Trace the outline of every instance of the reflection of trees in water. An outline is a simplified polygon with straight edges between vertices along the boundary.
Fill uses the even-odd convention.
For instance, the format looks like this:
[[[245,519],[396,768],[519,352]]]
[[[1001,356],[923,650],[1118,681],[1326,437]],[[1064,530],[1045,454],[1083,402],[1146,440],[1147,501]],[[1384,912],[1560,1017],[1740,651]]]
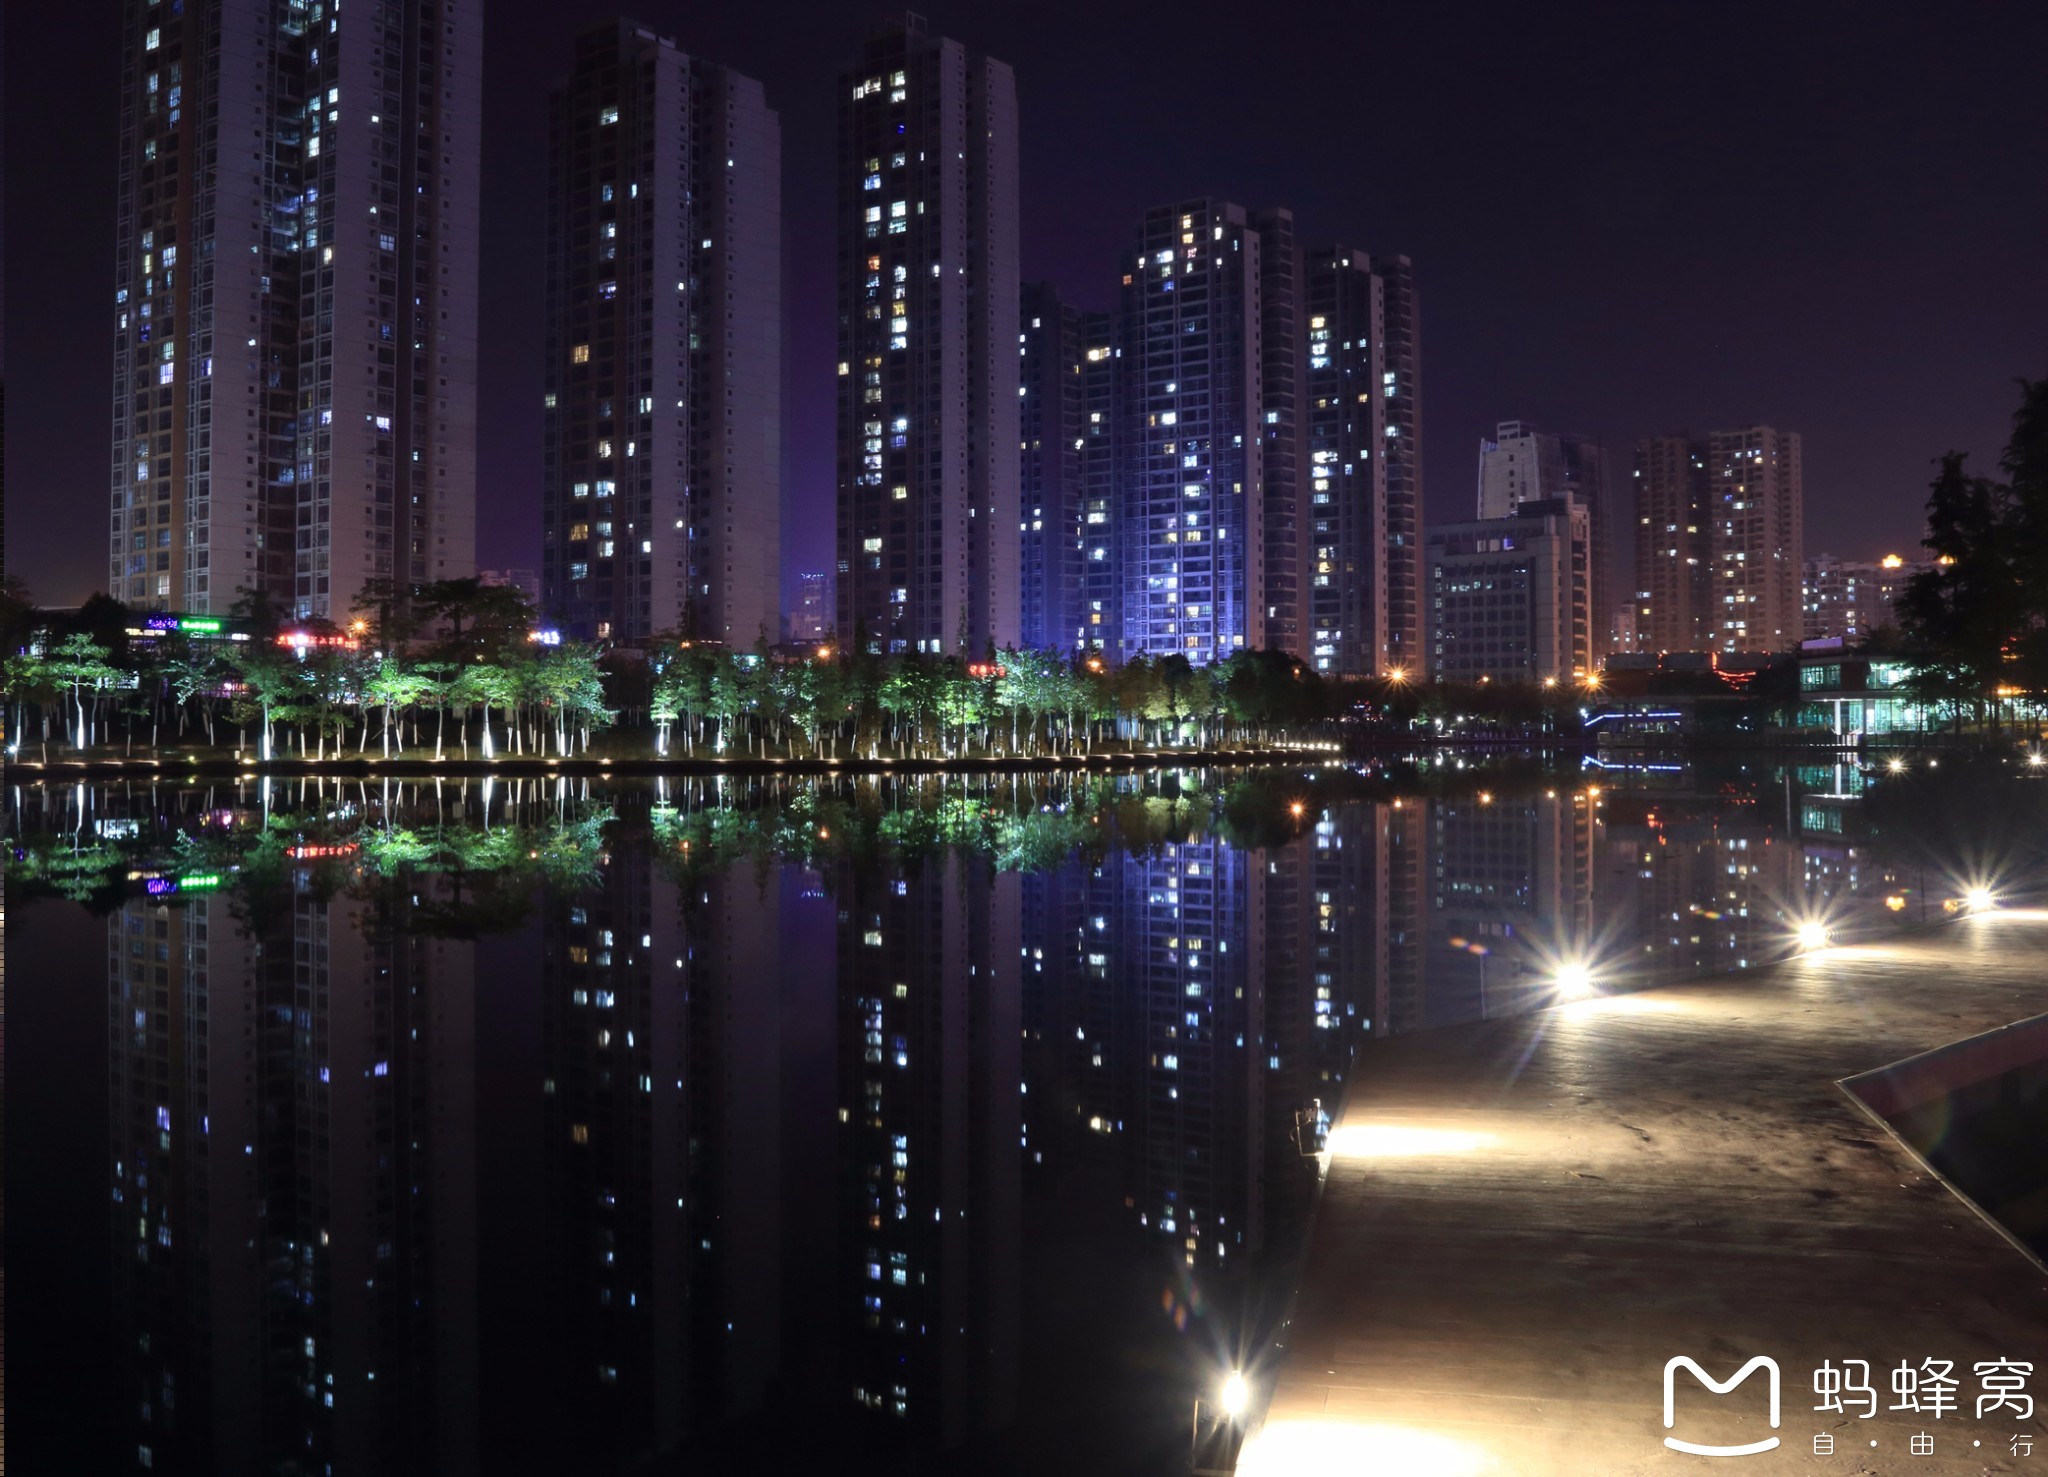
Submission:
[[[6,865],[8,884],[26,897],[53,893],[105,913],[156,879],[214,876],[235,894],[238,913],[255,922],[285,903],[281,891],[364,897],[422,875],[442,876],[448,885],[421,903],[416,926],[439,937],[473,937],[510,928],[526,917],[533,885],[590,886],[614,841],[650,845],[669,875],[684,881],[741,864],[793,863],[829,874],[841,866],[902,866],[956,852],[978,855],[999,871],[1043,873],[1075,861],[1097,863],[1114,847],[1137,853],[1211,837],[1248,849],[1281,845],[1303,833],[1315,811],[1339,800],[1380,800],[1397,793],[1455,793],[1478,784],[1480,774],[1439,768],[1361,775],[1346,769],[1160,770],[1122,775],[1017,774],[706,778],[593,788],[588,780],[305,783],[50,789],[15,816]],[[1485,771],[1491,785],[1541,779],[1540,766],[1509,763]]]

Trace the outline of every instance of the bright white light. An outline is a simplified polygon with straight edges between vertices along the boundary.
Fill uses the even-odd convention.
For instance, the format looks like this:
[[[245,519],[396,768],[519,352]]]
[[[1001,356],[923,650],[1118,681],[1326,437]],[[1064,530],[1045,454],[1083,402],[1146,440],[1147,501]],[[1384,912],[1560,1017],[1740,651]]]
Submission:
[[[1507,1470],[1480,1447],[1427,1430],[1376,1424],[1354,1424],[1333,1420],[1285,1420],[1271,1422],[1246,1440],[1235,1469],[1240,1477],[1362,1477],[1478,1477]]]
[[[1555,977],[1555,985],[1560,996],[1567,998],[1581,998],[1591,993],[1593,988],[1592,972],[1584,961],[1567,961],[1558,967]]]
[[[1332,1130],[1326,1141],[1326,1150],[1334,1158],[1378,1158],[1411,1157],[1470,1152],[1494,1143],[1493,1135],[1477,1132],[1377,1124],[1339,1126]]]
[[[1903,772],[1906,766],[1903,760],[1898,758],[1893,758],[1888,763],[1887,767],[1890,772],[1895,773]]]
[[[1996,907],[1996,897],[1990,889],[1983,887],[1973,887],[1965,894],[1965,902],[1971,911],[1983,911]]]
[[[1826,925],[1818,921],[1809,920],[1798,925],[1797,936],[1799,946],[1805,950],[1817,950],[1827,946],[1830,935]]]
[[[1240,1419],[1248,1405],[1250,1393],[1248,1383],[1241,1371],[1231,1371],[1223,1385],[1221,1395],[1221,1405],[1226,1415],[1233,1420]]]
[[[2048,762],[2048,756],[2039,750],[2028,753],[2027,761],[2028,767],[2039,767]]]

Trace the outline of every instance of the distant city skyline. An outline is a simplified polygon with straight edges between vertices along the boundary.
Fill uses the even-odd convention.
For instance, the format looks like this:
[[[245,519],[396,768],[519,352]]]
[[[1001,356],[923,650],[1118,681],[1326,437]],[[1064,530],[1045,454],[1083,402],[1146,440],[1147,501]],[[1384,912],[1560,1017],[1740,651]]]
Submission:
[[[2048,287],[2024,269],[2022,242],[2040,238],[2043,201],[2005,188],[2043,124],[2044,103],[2019,73],[2043,18],[2016,14],[1968,33],[1897,13],[1860,30],[1847,55],[1821,18],[1772,15],[1773,63],[1758,78],[1758,107],[1712,131],[1693,129],[1735,33],[1671,19],[1657,68],[1622,65],[1654,22],[1563,19],[1534,43],[1546,53],[1615,60],[1613,94],[1575,100],[1528,125],[1551,185],[1499,180],[1474,199],[1464,184],[1497,144],[1493,122],[1452,105],[1476,63],[1457,27],[1423,16],[1393,20],[1407,64],[1384,73],[1367,116],[1330,131],[1309,88],[1288,87],[1332,41],[1319,27],[1283,16],[1242,43],[1232,71],[1262,77],[1258,121],[1219,105],[1164,140],[1141,132],[1179,73],[1214,44],[1199,34],[1175,39],[1144,69],[1124,65],[1146,29],[1134,18],[1091,16],[1098,44],[1076,53],[1058,10],[1019,17],[934,17],[934,25],[1013,63],[1020,81],[1024,272],[1058,281],[1085,308],[1107,307],[1100,279],[1141,204],[1193,186],[1248,199],[1285,199],[1321,230],[1413,252],[1431,308],[1429,461],[1448,470],[1503,411],[1588,430],[1616,449],[1679,421],[1798,425],[1811,445],[1810,539],[1854,557],[1915,548],[1932,458],[1957,445],[1990,472],[2006,428],[2007,382],[2042,358]],[[15,106],[74,120],[12,172],[23,197],[67,199],[77,230],[14,242],[15,281],[38,285],[9,304],[18,369],[8,491],[15,530],[10,566],[48,603],[72,603],[106,582],[106,549],[80,547],[67,508],[105,446],[105,334],[114,210],[115,69],[44,66],[49,56],[113,56],[119,17],[62,7],[14,17]],[[483,203],[478,475],[494,502],[479,528],[478,563],[538,566],[541,196],[537,169],[547,85],[561,76],[567,38],[617,7],[500,2],[486,27]],[[687,50],[760,77],[785,123],[787,145],[790,549],[783,568],[786,609],[796,569],[823,567],[830,449],[816,434],[830,379],[831,79],[857,40],[864,17],[806,4],[687,14],[666,3],[631,10]],[[1768,253],[1737,252],[1733,219],[1676,234],[1651,228],[1688,197],[1676,181],[1788,157],[1820,185],[1782,200]],[[1512,206],[1532,222],[1513,254],[1482,246],[1474,218]],[[1927,284],[1879,329],[1858,304],[1907,271]],[[1362,129],[1389,134],[1368,176],[1337,141]],[[1426,516],[1455,515],[1462,479],[1437,476]],[[1958,66],[1929,83],[1918,62],[1936,38]],[[1976,203],[1967,232],[1945,228],[1957,200]],[[1582,229],[1547,233],[1541,222],[1563,212]]]

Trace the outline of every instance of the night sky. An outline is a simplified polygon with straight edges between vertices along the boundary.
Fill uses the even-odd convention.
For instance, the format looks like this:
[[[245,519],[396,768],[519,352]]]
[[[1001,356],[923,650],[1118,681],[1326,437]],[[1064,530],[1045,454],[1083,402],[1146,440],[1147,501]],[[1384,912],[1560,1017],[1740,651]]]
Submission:
[[[1476,440],[1505,417],[1602,435],[1619,481],[1639,434],[1766,422],[1806,434],[1807,550],[1868,557],[1915,543],[1932,458],[1954,447],[1992,470],[2016,400],[2013,377],[2048,375],[2048,13],[2039,3],[1514,7],[1489,27],[1480,8],[1444,5],[1125,5],[1040,2],[928,9],[929,26],[1013,64],[1021,112],[1023,268],[1087,306],[1108,306],[1128,235],[1145,206],[1203,193],[1293,207],[1302,237],[1413,255],[1422,285],[1426,489],[1431,520],[1471,515]],[[8,200],[8,564],[44,603],[75,603],[103,582],[118,6],[111,0],[7,7]],[[787,344],[786,573],[831,563],[835,80],[875,11],[840,3],[659,4],[633,12],[689,50],[762,78],[783,122]],[[487,0],[479,563],[537,567],[544,104],[575,28],[618,12],[594,0]]]

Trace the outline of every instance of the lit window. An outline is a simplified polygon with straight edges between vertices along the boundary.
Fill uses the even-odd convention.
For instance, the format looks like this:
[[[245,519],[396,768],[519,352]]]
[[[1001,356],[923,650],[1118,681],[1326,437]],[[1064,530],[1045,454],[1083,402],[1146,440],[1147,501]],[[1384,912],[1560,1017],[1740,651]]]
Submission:
[[[578,344],[572,348],[572,362],[576,364],[585,364],[589,362],[589,344]]]
[[[605,126],[617,124],[620,112],[616,106],[607,106],[600,111],[600,125]]]

